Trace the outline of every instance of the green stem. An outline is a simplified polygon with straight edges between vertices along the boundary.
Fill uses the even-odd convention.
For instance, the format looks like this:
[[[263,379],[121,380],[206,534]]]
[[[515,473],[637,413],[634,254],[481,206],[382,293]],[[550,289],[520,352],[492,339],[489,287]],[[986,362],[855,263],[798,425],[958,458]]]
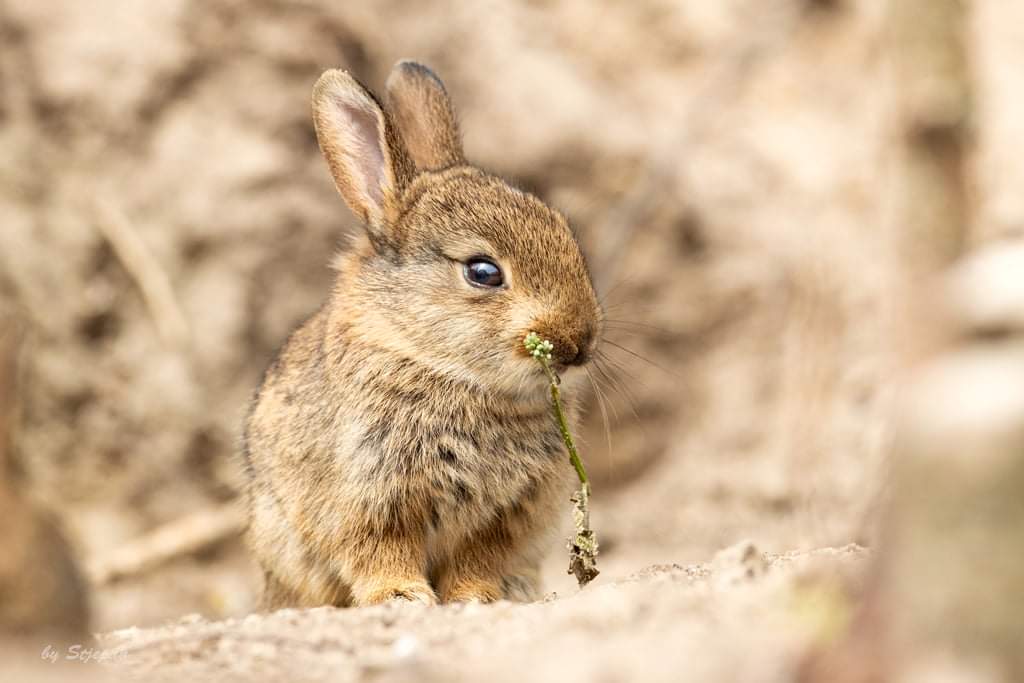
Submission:
[[[575,575],[581,588],[594,579],[600,573],[595,564],[598,553],[598,541],[589,524],[589,504],[590,486],[586,472],[571,435],[560,397],[560,378],[550,365],[553,344],[543,338],[531,331],[524,340],[524,346],[531,356],[538,360],[549,380],[551,401],[555,418],[572,465],[576,472],[582,487],[570,498],[574,505],[573,516],[575,532],[568,542],[569,558],[569,573]]]
[[[539,359],[549,378],[552,403],[560,432],[569,455],[570,461],[576,471],[585,496],[589,497],[589,480],[571,435],[560,399],[559,380],[558,376],[551,368],[548,361],[544,359]]]

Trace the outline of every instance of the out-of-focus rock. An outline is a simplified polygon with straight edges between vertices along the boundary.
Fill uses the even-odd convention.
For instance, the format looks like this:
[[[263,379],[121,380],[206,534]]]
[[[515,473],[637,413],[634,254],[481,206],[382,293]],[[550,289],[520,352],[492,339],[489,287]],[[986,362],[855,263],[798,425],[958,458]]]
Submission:
[[[967,333],[996,336],[1004,334],[1024,332],[1024,242],[998,242],[980,248],[953,271],[949,279],[948,290],[949,308],[957,327]]]
[[[1020,314],[1024,309],[1024,292],[1018,284],[1024,255],[1019,244],[989,246],[952,271],[947,288],[957,345],[915,371],[902,392],[893,445],[893,481],[883,534],[864,605],[849,635],[829,654],[812,662],[809,681],[939,680],[1011,683],[1024,679],[1024,613],[1020,608],[1020,596],[1024,596],[1024,335]]]
[[[879,568],[877,600],[897,644],[910,641],[911,658],[947,654],[1003,675],[992,680],[1016,681],[1024,678],[1024,652],[1021,648],[1024,620],[1018,598],[1024,594],[1024,381],[1024,339],[999,348],[973,347],[946,357],[924,371],[907,396],[907,413],[897,434],[892,512],[886,540],[889,551]]]

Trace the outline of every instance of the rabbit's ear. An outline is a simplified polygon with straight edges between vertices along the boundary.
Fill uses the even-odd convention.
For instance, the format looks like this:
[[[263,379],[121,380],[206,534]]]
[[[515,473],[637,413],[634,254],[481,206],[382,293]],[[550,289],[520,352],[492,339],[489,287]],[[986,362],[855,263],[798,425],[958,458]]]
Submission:
[[[392,123],[372,94],[345,71],[329,70],[320,77],[313,91],[313,113],[317,138],[339,191],[351,209],[367,223],[372,238],[385,238],[386,226],[398,216],[399,198],[414,174],[413,166]]]
[[[449,98],[442,82],[430,69],[414,61],[401,61],[395,65],[386,83],[388,111],[393,116],[402,136],[403,140],[417,168],[421,170],[437,170],[464,163],[462,147],[456,118]]]

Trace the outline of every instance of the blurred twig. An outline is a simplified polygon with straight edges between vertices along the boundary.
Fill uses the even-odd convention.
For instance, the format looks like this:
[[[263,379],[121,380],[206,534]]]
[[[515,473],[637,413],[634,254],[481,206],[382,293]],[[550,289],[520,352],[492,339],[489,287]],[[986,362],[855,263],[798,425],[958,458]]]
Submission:
[[[126,577],[142,574],[176,558],[193,554],[239,534],[245,527],[245,514],[236,500],[215,508],[199,511],[159,527],[150,533],[123,546],[107,557],[96,558],[87,564],[87,574],[94,585],[102,585]]]
[[[140,237],[120,207],[108,199],[97,199],[94,204],[97,227],[138,287],[164,342],[175,347],[181,347],[187,344],[190,334],[189,327],[175,296],[168,275]]]
[[[18,331],[16,325],[10,319],[0,319],[2,323],[0,330],[0,487],[5,486],[13,468],[11,461],[11,442],[16,409],[16,362],[18,339]]]
[[[901,258],[918,275],[948,264],[960,251],[964,242],[969,211],[963,165],[967,153],[971,95],[965,40],[967,3],[962,0],[902,0],[892,4],[892,42],[898,72],[901,116],[903,124],[903,145],[900,229],[903,240]]]
[[[74,639],[82,643],[87,636],[89,617],[87,594],[75,556],[53,515],[36,506],[29,496],[24,495],[24,482],[14,456],[14,434],[19,405],[18,360],[22,334],[20,326],[13,317],[0,314],[0,536],[3,540],[3,550],[0,554],[0,638],[34,636],[45,633],[59,640]]]
[[[865,600],[849,631],[830,647],[812,654],[800,679],[806,683],[862,683],[893,680],[1021,680],[1024,664],[1018,647],[1023,622],[1014,600],[1024,586],[1024,564],[1020,548],[1024,511],[1020,494],[1024,479],[1024,394],[1018,379],[1024,371],[1024,349],[1019,338],[997,347],[963,321],[983,320],[991,327],[994,311],[1016,309],[1015,268],[1000,260],[1002,272],[985,274],[985,287],[974,286],[953,296],[962,311],[961,329],[947,330],[961,337],[960,344],[919,366],[902,388],[892,439],[893,485]],[[965,38],[969,4],[961,0],[902,0],[891,4],[892,47],[897,67],[901,133],[899,256],[909,280],[903,294],[905,335],[915,344],[949,326],[946,319],[939,325],[931,311],[934,280],[962,251],[971,218],[965,179],[971,95]],[[993,262],[984,262],[972,271],[985,273]]]

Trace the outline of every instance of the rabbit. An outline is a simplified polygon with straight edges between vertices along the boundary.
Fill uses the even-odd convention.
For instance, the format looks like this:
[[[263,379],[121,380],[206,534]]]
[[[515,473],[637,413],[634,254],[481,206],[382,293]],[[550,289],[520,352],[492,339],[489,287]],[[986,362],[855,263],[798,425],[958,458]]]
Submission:
[[[335,261],[336,281],[323,306],[291,334],[267,370],[247,412],[243,440],[249,510],[248,543],[265,576],[263,607],[366,606],[394,600],[424,603],[537,599],[540,595],[539,566],[567,509],[573,475],[550,407],[545,372],[524,348],[523,339],[531,330],[554,343],[551,362],[561,375],[569,420],[579,420],[583,370],[600,338],[602,313],[583,254],[564,216],[540,200],[465,162],[456,117],[443,83],[426,66],[401,60],[386,82],[386,107],[345,70],[327,70],[315,85],[312,101],[316,136],[338,191],[364,227]]]

